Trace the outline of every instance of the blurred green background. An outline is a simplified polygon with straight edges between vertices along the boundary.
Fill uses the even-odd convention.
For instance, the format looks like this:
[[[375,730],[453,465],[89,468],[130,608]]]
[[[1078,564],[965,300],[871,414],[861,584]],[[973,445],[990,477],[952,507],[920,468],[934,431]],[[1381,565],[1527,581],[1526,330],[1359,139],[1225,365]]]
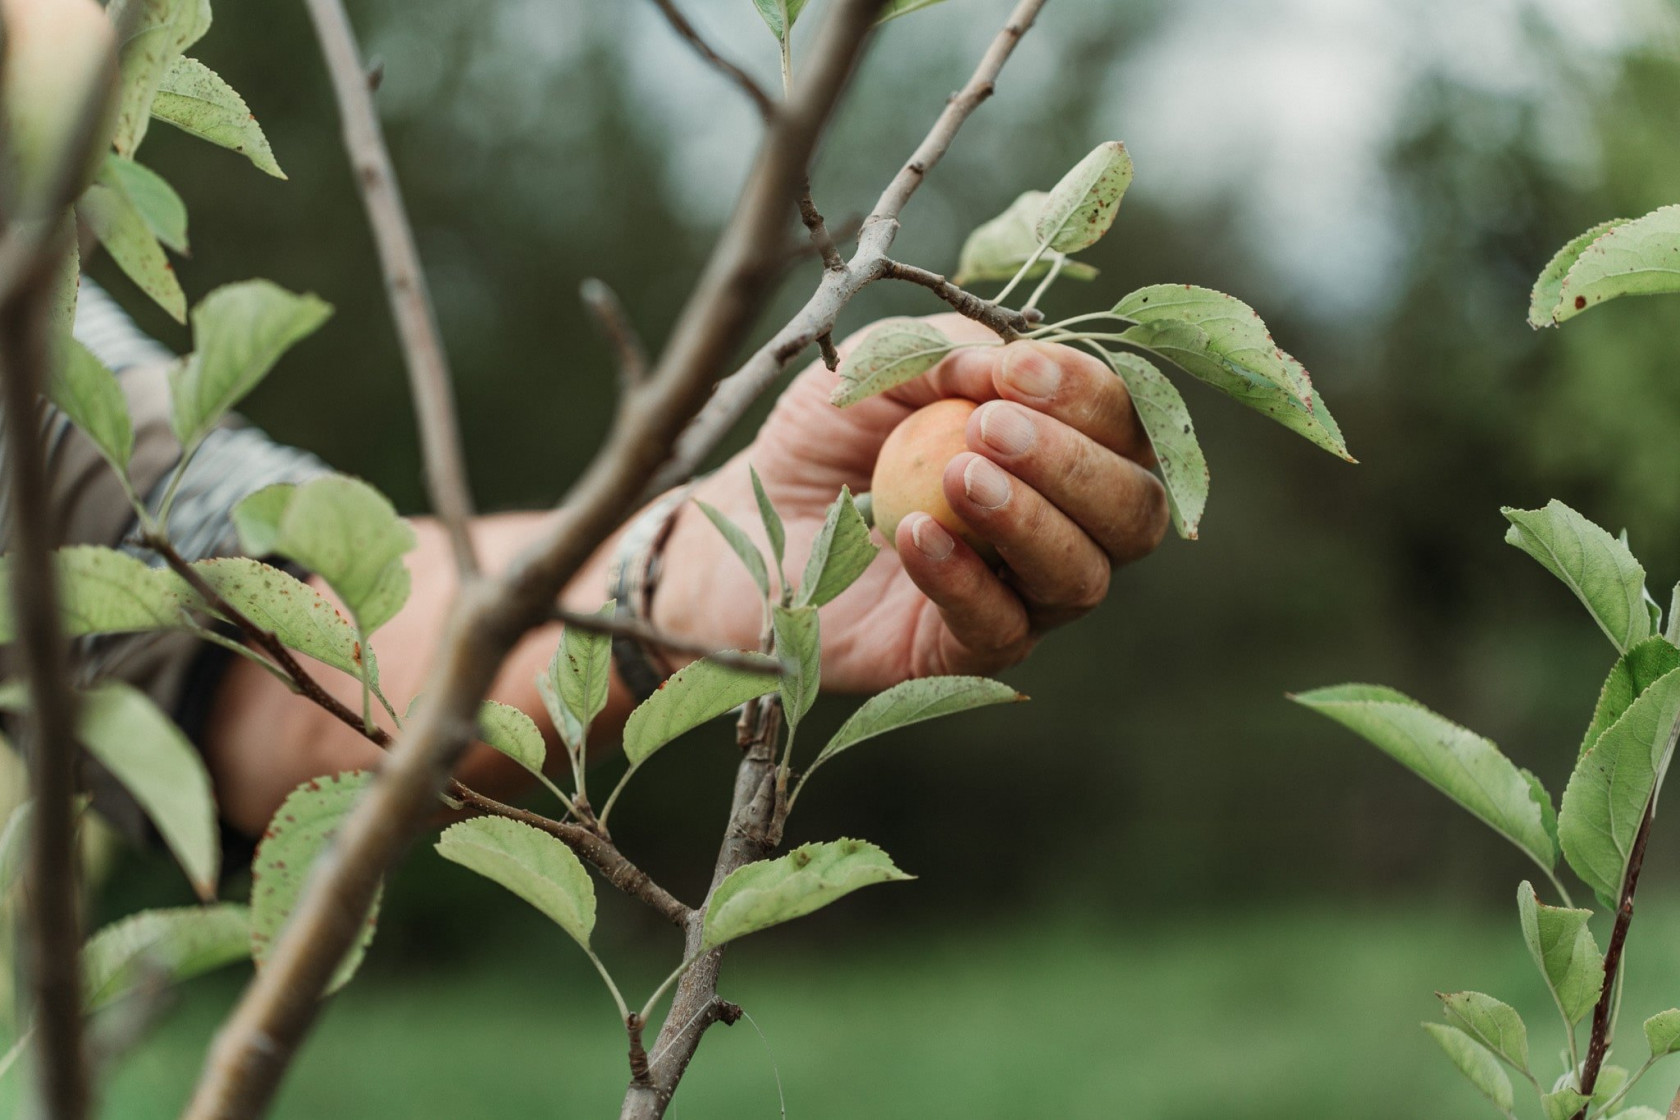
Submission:
[[[791,1117],[1475,1116],[1486,1109],[1415,1025],[1436,1012],[1431,989],[1481,988],[1533,1010],[1537,1056],[1558,1048],[1511,913],[1522,857],[1373,750],[1284,700],[1285,691],[1356,678],[1392,684],[1487,735],[1559,791],[1612,651],[1561,586],[1503,542],[1499,507],[1562,499],[1630,537],[1659,589],[1680,574],[1680,301],[1622,301],[1543,335],[1523,324],[1529,283],[1556,247],[1590,224],[1680,199],[1680,56],[1667,3],[1601,1],[1057,0],[907,213],[901,257],[949,270],[965,232],[1108,137],[1126,139],[1138,172],[1114,232],[1088,256],[1104,270],[1095,286],[1060,285],[1049,310],[1086,311],[1148,282],[1194,281],[1244,297],[1313,373],[1361,465],[1343,464],[1192,382],[1185,387],[1215,479],[1201,542],[1174,541],[1117,579],[1108,604],[1009,675],[1033,704],[916,729],[837,764],[801,803],[791,839],[868,836],[918,877],[732,951],[724,991],[754,1013],[769,1050],[745,1023],[708,1039],[673,1113],[677,1118],[778,1116],[770,1052],[780,1067]],[[574,296],[585,275],[610,281],[657,344],[699,268],[757,136],[751,111],[672,37],[648,4],[566,0],[371,0],[351,6],[370,53],[384,59],[381,105],[452,355],[476,494],[484,509],[553,503],[594,450],[612,404],[611,363]],[[609,1004],[566,944],[515,900],[419,848],[392,885],[368,973],[331,1008],[284,1100],[285,1117],[609,1115],[625,1076]],[[423,510],[415,437],[379,279],[302,5],[223,3],[198,54],[245,95],[291,179],[283,184],[163,126],[144,152],[189,203],[195,254],[179,268],[189,298],[251,274],[322,294],[339,312],[248,404],[253,420]],[[816,198],[833,220],[863,212],[1003,21],[1008,0],[952,0],[884,30],[816,166]],[[703,890],[733,764],[727,735],[707,734],[659,757],[614,821],[625,847],[689,898]],[[194,985],[181,1011],[123,1065],[105,1102],[108,1117],[163,1117],[183,1096],[235,977]],[[1680,998],[1674,837],[1659,823],[1631,949],[1634,1008],[1656,1010]],[[694,20],[771,82],[775,48],[747,0],[689,0]],[[676,949],[667,933],[614,901],[601,942],[614,966],[652,981]],[[184,896],[158,857],[130,854],[103,903],[111,915]],[[848,330],[882,314],[939,311],[924,291],[878,285],[846,313]],[[101,260],[91,271],[172,346],[186,340]],[[790,274],[764,333],[811,288],[815,264]],[[1650,1100],[1665,1104],[1677,1075],[1658,1069]],[[839,697],[814,717],[836,725],[853,703]]]

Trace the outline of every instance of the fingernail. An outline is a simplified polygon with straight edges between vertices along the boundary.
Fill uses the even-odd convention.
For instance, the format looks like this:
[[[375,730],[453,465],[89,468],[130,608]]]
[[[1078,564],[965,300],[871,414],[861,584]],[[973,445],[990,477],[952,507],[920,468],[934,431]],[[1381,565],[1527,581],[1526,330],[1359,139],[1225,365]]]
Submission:
[[[1035,345],[1023,344],[1006,348],[1003,369],[1004,378],[1022,395],[1037,398],[1052,398],[1061,383],[1062,373],[1060,365]]]
[[[964,470],[963,475],[965,493],[970,500],[982,508],[992,510],[1002,507],[1010,499],[1011,489],[1007,476],[996,466],[984,458],[975,456]]]
[[[1009,403],[991,402],[980,409],[980,435],[985,443],[1004,455],[1017,456],[1029,451],[1036,441],[1036,425],[1027,410]]]
[[[912,540],[917,549],[929,559],[938,561],[947,558],[954,549],[954,540],[931,515],[921,514],[913,524],[911,530]]]

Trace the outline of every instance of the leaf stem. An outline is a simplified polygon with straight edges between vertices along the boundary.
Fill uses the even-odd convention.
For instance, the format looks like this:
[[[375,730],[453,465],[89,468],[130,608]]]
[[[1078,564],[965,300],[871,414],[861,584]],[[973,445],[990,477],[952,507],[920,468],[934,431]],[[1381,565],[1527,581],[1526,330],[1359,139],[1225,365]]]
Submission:
[[[1033,267],[1035,267],[1049,249],[1049,242],[1044,242],[1027,259],[1015,275],[994,298],[994,302],[1001,304],[1023,280]]]
[[[1059,277],[1068,259],[1065,254],[1058,253],[1054,255],[1051,266],[1046,275],[1020,310],[1023,314],[1035,310],[1039,301],[1048,291]]]
[[[639,1014],[641,1019],[645,1024],[658,1002],[670,988],[674,984],[689,970],[701,955],[697,954],[683,960],[671,974],[663,981],[659,985],[649,997]]]
[[[630,1013],[622,994],[607,969],[594,951],[589,946],[584,946],[584,951],[599,973],[609,990],[616,1004],[621,1022],[629,1019]]]

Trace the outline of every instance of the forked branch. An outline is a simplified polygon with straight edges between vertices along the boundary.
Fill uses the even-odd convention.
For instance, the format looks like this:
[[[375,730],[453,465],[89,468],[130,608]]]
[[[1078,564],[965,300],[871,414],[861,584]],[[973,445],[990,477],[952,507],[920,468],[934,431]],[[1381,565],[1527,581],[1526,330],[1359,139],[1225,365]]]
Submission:
[[[1019,41],[1034,23],[1046,0],[1020,0],[963,88],[950,99],[924,139],[886,187],[858,234],[858,249],[842,269],[825,269],[820,285],[801,310],[732,375],[723,381],[701,412],[683,433],[672,456],[645,490],[653,495],[691,476],[758,398],[774,383],[794,358],[825,335],[832,335],[841,311],[859,291],[884,275],[884,262],[896,236],[902,210],[929,173],[945,154],[959,129],[978,106],[993,94],[997,78]]]
[[[320,994],[356,936],[381,879],[426,823],[451,769],[473,737],[477,709],[508,652],[525,632],[549,618],[558,593],[632,510],[645,479],[669,457],[678,435],[701,406],[719,370],[745,338],[770,293],[787,213],[820,133],[827,124],[875,18],[879,0],[840,0],[831,7],[813,46],[804,79],[769,125],[741,197],[656,366],[645,383],[624,398],[605,446],[557,512],[544,536],[499,576],[462,582],[419,706],[378,776],[345,819],[330,851],[311,875],[281,937],[217,1038],[185,1117],[189,1120],[244,1120],[264,1112],[320,1005]]]

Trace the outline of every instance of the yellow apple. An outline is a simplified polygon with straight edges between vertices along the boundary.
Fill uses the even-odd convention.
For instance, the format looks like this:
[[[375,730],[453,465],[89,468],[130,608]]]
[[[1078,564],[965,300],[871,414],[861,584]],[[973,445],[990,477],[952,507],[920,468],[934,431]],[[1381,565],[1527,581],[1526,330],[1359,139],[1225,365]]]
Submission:
[[[945,496],[942,479],[946,468],[955,456],[967,450],[965,426],[978,404],[962,398],[947,398],[923,407],[904,419],[888,436],[879,452],[872,479],[872,499],[875,524],[890,546],[896,547],[895,536],[898,525],[909,514],[918,510],[932,516],[940,525],[961,538],[989,562],[995,562],[998,553],[990,543],[975,533],[952,509]]]

